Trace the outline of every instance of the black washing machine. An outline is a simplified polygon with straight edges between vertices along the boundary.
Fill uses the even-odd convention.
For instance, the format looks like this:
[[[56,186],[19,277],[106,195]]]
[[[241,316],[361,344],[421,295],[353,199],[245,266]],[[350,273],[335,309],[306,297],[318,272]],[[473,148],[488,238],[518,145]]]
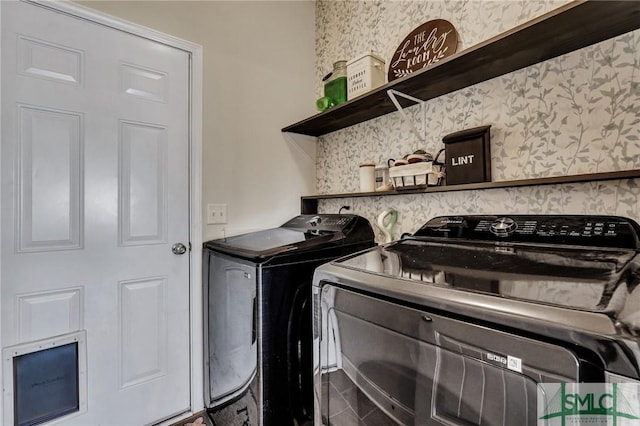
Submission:
[[[217,426],[252,425],[281,426],[310,423],[313,415],[313,402],[311,282],[315,268],[324,263],[374,246],[374,233],[368,221],[360,216],[352,215],[320,214],[296,216],[280,227],[211,241],[204,243],[203,276],[204,291],[205,339],[205,402],[210,417]]]

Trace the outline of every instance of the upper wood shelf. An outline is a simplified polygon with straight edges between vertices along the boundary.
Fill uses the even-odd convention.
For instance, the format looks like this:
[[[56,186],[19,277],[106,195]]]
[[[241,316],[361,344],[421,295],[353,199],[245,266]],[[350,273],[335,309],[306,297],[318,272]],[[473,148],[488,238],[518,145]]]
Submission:
[[[390,88],[423,100],[428,100],[579,49],[622,34],[640,28],[640,1],[603,1],[591,0],[573,2],[486,41],[457,53],[420,71],[387,84],[338,106],[286,127],[281,131],[315,136],[319,136],[397,111],[386,93]],[[413,102],[400,99],[402,107],[410,106]]]

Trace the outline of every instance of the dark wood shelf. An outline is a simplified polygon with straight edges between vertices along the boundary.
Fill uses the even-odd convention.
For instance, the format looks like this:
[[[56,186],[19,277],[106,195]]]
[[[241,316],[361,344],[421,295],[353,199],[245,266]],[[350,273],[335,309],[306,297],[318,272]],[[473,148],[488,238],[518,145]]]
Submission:
[[[486,41],[457,53],[422,70],[392,82],[329,110],[283,128],[282,131],[315,136],[319,136],[397,111],[386,92],[393,89],[423,100],[428,100],[582,48],[640,28],[640,1],[574,1],[573,2]],[[402,107],[411,106],[413,102],[399,98]]]
[[[443,186],[436,186],[424,188],[410,189],[398,191],[388,191],[360,193],[327,194],[301,197],[301,212],[304,214],[312,214],[317,213],[318,205],[318,200],[337,198],[371,197],[390,196],[445,192],[471,190],[482,190],[486,189],[549,185],[556,184],[580,183],[585,182],[640,178],[640,169],[633,169],[633,170],[564,176],[560,176],[540,178],[467,184]]]

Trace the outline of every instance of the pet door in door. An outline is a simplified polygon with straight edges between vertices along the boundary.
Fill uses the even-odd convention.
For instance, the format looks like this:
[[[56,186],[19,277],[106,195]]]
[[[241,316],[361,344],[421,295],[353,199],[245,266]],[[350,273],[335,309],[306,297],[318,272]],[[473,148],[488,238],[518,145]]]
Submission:
[[[86,333],[82,331],[10,347],[3,349],[4,371],[4,425],[27,426],[40,424],[59,418],[76,415],[86,411]]]

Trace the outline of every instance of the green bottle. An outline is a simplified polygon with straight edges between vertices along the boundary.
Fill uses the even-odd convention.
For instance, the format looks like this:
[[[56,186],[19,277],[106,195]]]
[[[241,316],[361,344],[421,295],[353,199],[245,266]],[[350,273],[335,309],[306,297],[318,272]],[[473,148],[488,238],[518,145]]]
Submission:
[[[324,88],[324,95],[332,100],[334,105],[338,105],[347,101],[347,60],[341,60],[333,63],[333,71],[328,79],[325,83]]]
[[[333,63],[333,71],[325,76],[323,79],[324,83],[324,96],[316,101],[317,110],[323,111],[347,101],[347,77],[346,60],[341,60]]]

